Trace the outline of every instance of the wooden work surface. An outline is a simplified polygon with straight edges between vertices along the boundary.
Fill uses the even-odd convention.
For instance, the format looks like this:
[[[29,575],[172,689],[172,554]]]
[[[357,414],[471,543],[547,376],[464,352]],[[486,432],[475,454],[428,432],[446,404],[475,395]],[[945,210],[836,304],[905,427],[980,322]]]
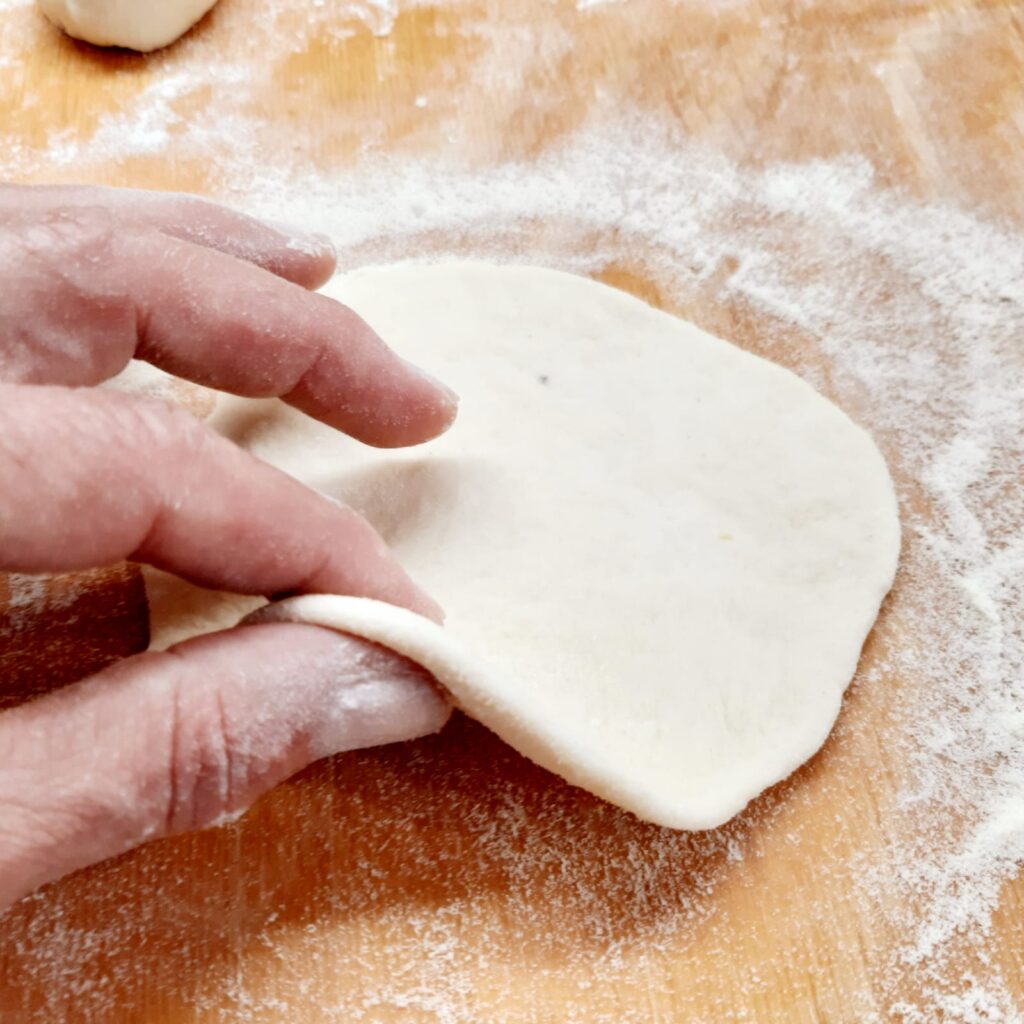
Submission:
[[[892,702],[919,681],[886,669],[886,651],[909,626],[899,611],[918,581],[908,569],[886,605],[832,739],[818,757],[721,831],[683,836],[642,824],[532,766],[476,724],[460,719],[432,740],[321,762],[275,790],[233,826],[162,842],[65,880],[17,906],[0,924],[0,1020],[132,1024],[240,1022],[649,1022],[1009,1020],[1006,1009],[936,1003],[928,993],[997,977],[1024,1014],[1024,876],[996,891],[991,922],[952,939],[936,966],[903,956],[905,933],[931,911],[909,886],[886,878],[887,854],[912,826],[896,804],[904,769]],[[431,132],[458,112],[465,162],[535,161],[598,107],[645,110],[741,168],[857,155],[873,165],[876,185],[919,199],[945,201],[1012,228],[1024,218],[1024,7],[995,0],[734,0],[726,2],[579,4],[555,0],[406,5],[225,0],[182,44],[152,58],[104,53],[67,41],[23,4],[0,5],[0,168],[19,181],[90,181],[231,195],[231,184],[195,143],[180,144],[190,119],[226,100],[230,82],[172,94],[177,123],[150,144],[99,158],[66,156],[129,110],[136,97],[198,59],[248,61],[256,76],[246,124],[263,123],[252,151],[271,168],[285,149],[320,169],[352,165],[364,148],[407,154],[444,146]],[[8,702],[65,683],[147,644],[147,610],[139,572],[125,567],[38,585],[0,583],[0,669]],[[681,297],[659,289],[640,262],[625,257],[602,276],[758,350],[767,329],[764,317],[708,287]],[[483,90],[471,71],[485,56],[507,72]],[[803,370],[803,357],[785,343],[772,354]],[[270,19],[281,28],[278,46],[254,29]],[[564,42],[553,59],[543,42],[556,36]]]

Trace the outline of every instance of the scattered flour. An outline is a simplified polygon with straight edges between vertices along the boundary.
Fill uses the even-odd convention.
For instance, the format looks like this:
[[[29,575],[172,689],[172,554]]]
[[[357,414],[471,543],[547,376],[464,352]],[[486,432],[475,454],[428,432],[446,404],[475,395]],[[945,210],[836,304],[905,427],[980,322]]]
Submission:
[[[0,629],[0,642],[8,640],[10,635],[34,629],[40,617],[64,610],[75,604],[87,584],[70,575],[60,589],[46,586],[42,577],[33,575],[11,574],[4,577],[9,592],[4,599],[5,613]]]
[[[48,163],[92,178],[113,161],[174,149],[175,157],[217,165],[212,188],[238,206],[333,234],[345,264],[458,255],[541,264],[598,275],[639,266],[666,305],[725,336],[739,319],[759,352],[796,368],[874,432],[895,470],[906,533],[901,579],[878,630],[880,652],[854,689],[857,700],[884,709],[887,725],[877,738],[896,774],[891,808],[909,823],[884,851],[853,849],[853,899],[872,909],[900,939],[859,1020],[1020,1024],[1022,1018],[993,959],[972,975],[951,976],[947,968],[960,949],[982,951],[1002,886],[1024,864],[1024,237],[1009,226],[882,188],[870,163],[858,157],[745,169],[639,109],[592,115],[528,160],[477,159],[456,116],[438,120],[434,144],[385,156],[372,134],[351,165],[323,172],[291,156],[250,103],[245,60],[211,62],[199,40],[155,58],[153,79],[133,104],[106,118],[88,138],[54,134],[46,158],[14,148],[0,162],[7,176],[40,177]],[[457,814],[466,885],[417,917],[407,904],[375,911],[381,935],[393,925],[395,976],[322,1006],[322,1021],[391,1020],[403,1008],[443,1024],[477,1021],[491,1004],[474,989],[480,963],[508,964],[463,937],[484,903],[470,883],[501,873],[510,907],[502,941],[540,942],[526,914],[544,892],[567,920],[582,921],[601,951],[564,972],[579,989],[579,1008],[566,1010],[565,1023],[618,1024],[655,1018],[594,1009],[587,992],[637,969],[638,943],[654,960],[679,932],[714,914],[716,889],[731,864],[750,855],[750,833],[780,812],[771,794],[725,830],[686,838],[623,823],[617,877],[598,874],[587,852],[609,826],[603,809],[587,804],[587,818],[562,790],[539,796],[501,768],[501,749],[468,725],[462,762],[428,742],[421,750],[375,754],[378,793],[360,790],[353,799],[398,806],[413,790],[430,815]],[[45,980],[46,995],[19,1018],[27,1023],[55,1020],[72,997],[104,1016],[104,985],[77,991],[75,965],[117,951],[131,922],[72,926],[63,920],[61,898],[42,893],[12,926],[24,973]],[[285,1019],[300,1007],[249,987],[242,967],[227,987],[226,1023]],[[276,949],[268,910],[263,941],[274,959],[297,975],[315,968],[317,933]],[[400,11],[396,1],[348,4],[354,29],[388,36]],[[410,871],[434,878],[412,820],[397,813],[383,824],[408,848]],[[150,877],[132,878],[172,900],[177,882],[169,865],[153,859]],[[352,883],[368,906],[377,906],[372,850]],[[273,25],[292,5],[278,1],[250,45],[275,47]],[[182,102],[204,87],[219,89],[225,100],[186,114]],[[344,912],[356,898],[324,884],[317,896]],[[435,774],[455,779],[450,797],[437,796],[425,780]],[[835,743],[840,748],[859,728],[855,712],[843,718]],[[482,86],[492,84],[492,56],[482,55],[475,71]],[[672,868],[683,859],[704,866],[680,880]],[[567,42],[556,35],[523,42],[560,50]],[[111,975],[107,988],[132,991],[131,978]],[[494,792],[474,794],[484,774],[494,774]],[[433,100],[421,94],[413,106],[433,117]],[[95,886],[117,884],[116,865]],[[911,978],[915,1000],[896,996]],[[472,759],[482,745],[494,765]],[[4,12],[24,3],[0,0]]]

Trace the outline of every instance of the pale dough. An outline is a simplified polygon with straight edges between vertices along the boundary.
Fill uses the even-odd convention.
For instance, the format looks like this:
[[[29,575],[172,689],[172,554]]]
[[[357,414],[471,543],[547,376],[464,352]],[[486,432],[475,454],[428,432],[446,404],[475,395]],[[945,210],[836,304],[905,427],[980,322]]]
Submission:
[[[216,0],[38,0],[39,7],[49,19],[73,37],[101,46],[117,46],[147,52],[169,45],[185,33],[216,4]]]
[[[454,264],[370,269],[339,278],[327,291],[359,311],[393,346],[451,384],[463,396],[459,419],[449,434],[422,448],[395,452],[368,449],[277,403],[224,399],[211,422],[253,452],[366,514],[414,576],[442,603],[449,615],[444,629],[406,611],[365,599],[325,596],[291,599],[256,614],[318,623],[380,641],[428,667],[461,706],[534,761],[650,821],[685,830],[715,827],[815,753],[828,734],[897,563],[900,530],[893,488],[883,459],[868,435],[797,376],[609,287],[545,269]]]

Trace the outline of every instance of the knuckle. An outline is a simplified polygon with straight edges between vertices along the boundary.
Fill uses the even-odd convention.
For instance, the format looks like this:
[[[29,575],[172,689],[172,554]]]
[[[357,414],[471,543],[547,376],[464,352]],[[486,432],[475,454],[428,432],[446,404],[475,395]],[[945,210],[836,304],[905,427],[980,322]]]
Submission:
[[[248,774],[245,759],[236,756],[234,738],[230,733],[226,712],[217,687],[192,686],[186,678],[180,676],[172,682],[169,722],[165,828],[168,834],[210,826],[235,810],[241,797],[245,794]]]
[[[134,347],[134,309],[124,275],[114,272],[123,235],[110,211],[90,208],[28,211],[6,227],[0,239],[0,273],[15,284],[0,301],[0,316],[6,332],[15,343],[1,364],[7,379],[29,383],[50,382],[76,384],[95,383],[117,372],[126,363]]]
[[[16,236],[24,250],[49,263],[56,259],[61,260],[77,257],[85,257],[91,260],[110,255],[117,240],[116,220],[112,213],[101,206],[91,207],[58,208],[24,220],[16,232]]]
[[[197,454],[211,443],[211,432],[188,409],[163,399],[111,390],[102,395],[113,435],[128,438],[137,450],[161,451],[172,448],[179,452],[183,447],[188,454]]]

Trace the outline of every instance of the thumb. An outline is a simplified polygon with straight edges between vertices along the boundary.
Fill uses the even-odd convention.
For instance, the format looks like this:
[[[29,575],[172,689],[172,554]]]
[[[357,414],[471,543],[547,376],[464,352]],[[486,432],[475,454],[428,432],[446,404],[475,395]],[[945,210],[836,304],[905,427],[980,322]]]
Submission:
[[[386,649],[352,637],[302,624],[249,625],[191,640],[167,651],[132,657],[69,688],[0,715],[0,909],[43,883],[159,836],[210,826],[243,811],[263,792],[312,761],[329,754],[421,736],[438,730],[451,711],[424,669]]]

